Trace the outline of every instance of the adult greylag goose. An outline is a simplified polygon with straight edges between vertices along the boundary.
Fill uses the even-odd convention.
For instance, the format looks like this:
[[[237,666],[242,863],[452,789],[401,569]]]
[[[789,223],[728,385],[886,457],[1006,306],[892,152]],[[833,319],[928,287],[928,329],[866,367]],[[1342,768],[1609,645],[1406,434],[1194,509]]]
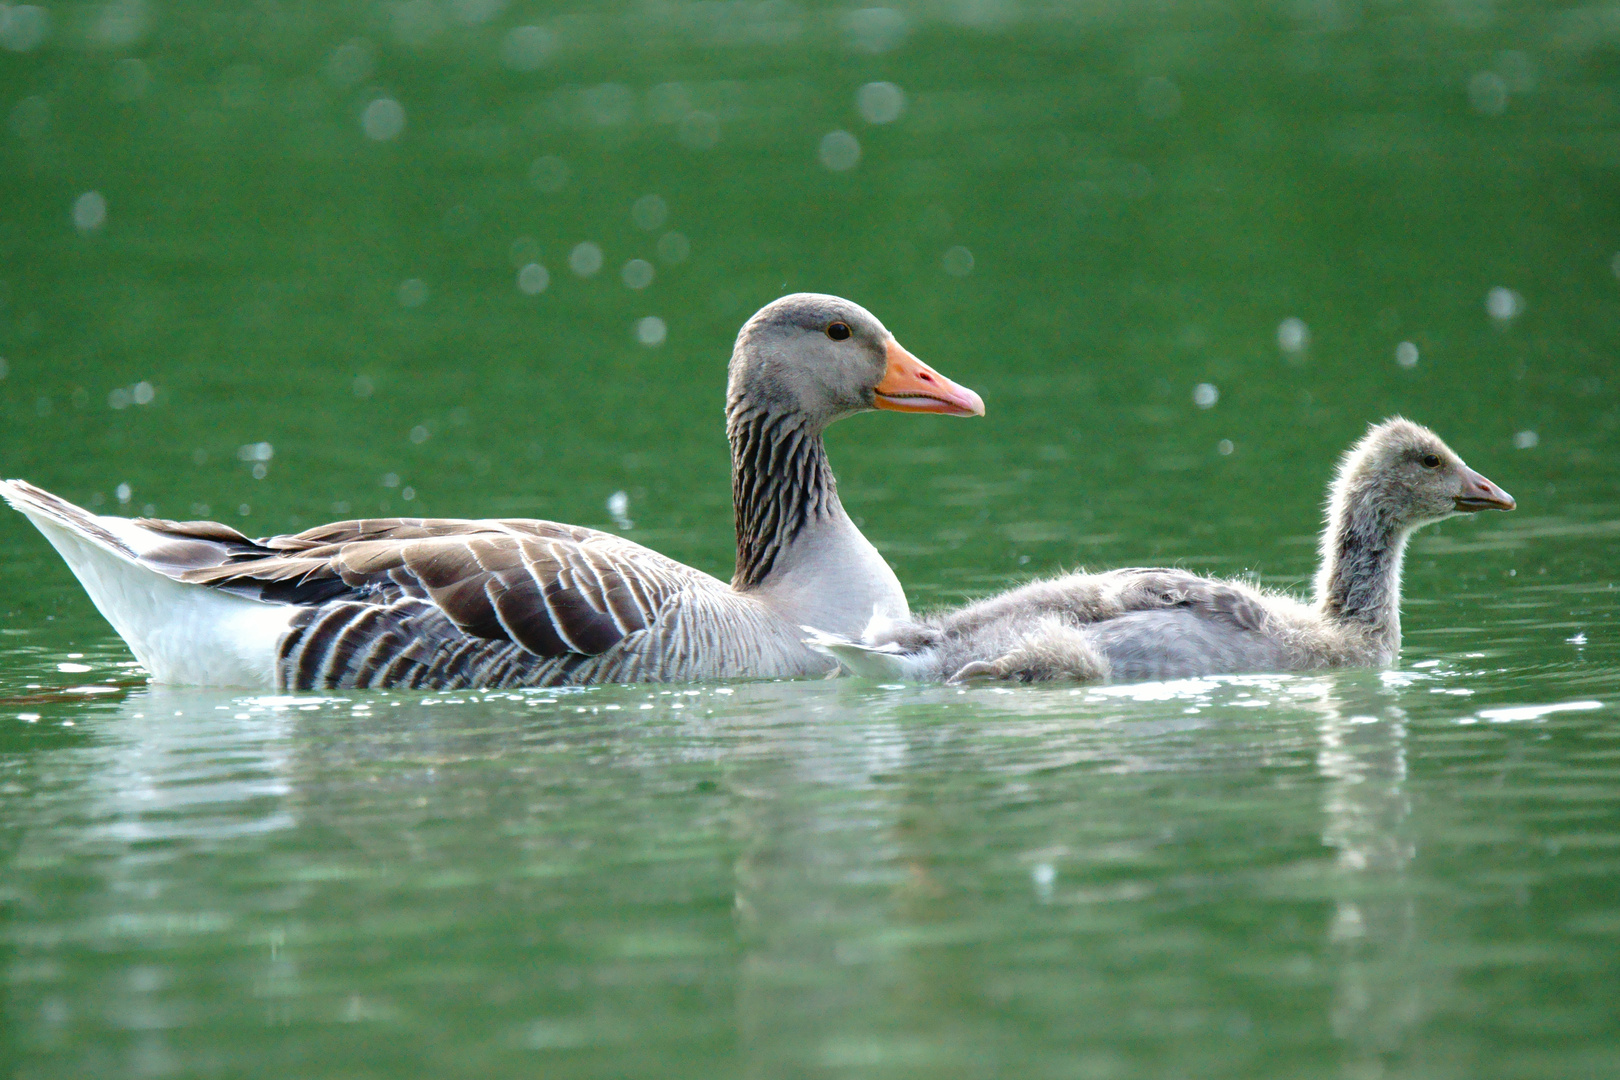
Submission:
[[[852,302],[828,295],[794,294],[765,306],[740,330],[730,362],[726,417],[732,456],[737,559],[730,585],[618,536],[572,525],[532,520],[371,519],[323,525],[298,534],[254,540],[221,523],[99,517],[22,481],[0,482],[0,493],[46,535],[155,682],[295,689],[378,687],[456,688],[801,676],[828,672],[830,660],[803,644],[800,624],[855,636],[874,615],[906,619],[907,601],[894,573],[842,509],[822,441],[827,424],[867,409],[982,416],[983,401],[910,355],[873,315]]]
[[[1124,681],[1192,677],[1207,674],[1391,665],[1399,655],[1401,570],[1406,541],[1415,529],[1460,513],[1515,507],[1510,495],[1473,470],[1431,430],[1397,416],[1373,427],[1343,458],[1331,487],[1313,604],[1237,581],[1203,577],[1171,568],[1133,568],[1038,581],[942,615],[896,625],[877,618],[859,643],[815,633],[809,638],[860,675],[960,682],[978,678],[1029,681],[1056,679]]]

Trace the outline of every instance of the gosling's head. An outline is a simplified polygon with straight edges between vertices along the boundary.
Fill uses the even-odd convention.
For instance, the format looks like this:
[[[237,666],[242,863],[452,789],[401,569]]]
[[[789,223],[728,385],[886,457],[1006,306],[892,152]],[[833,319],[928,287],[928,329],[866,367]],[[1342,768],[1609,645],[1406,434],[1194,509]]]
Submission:
[[[740,331],[731,361],[728,403],[734,407],[743,401],[777,414],[797,413],[813,426],[822,426],[844,416],[871,409],[983,416],[984,407],[979,395],[947,379],[904,349],[876,317],[859,305],[832,295],[801,293],[782,297],[759,310]]]
[[[1344,456],[1333,488],[1332,511],[1336,520],[1343,511],[1372,514],[1377,521],[1406,531],[1462,513],[1491,509],[1513,510],[1516,502],[1506,492],[1470,467],[1430,429],[1396,416],[1371,427],[1366,435]]]

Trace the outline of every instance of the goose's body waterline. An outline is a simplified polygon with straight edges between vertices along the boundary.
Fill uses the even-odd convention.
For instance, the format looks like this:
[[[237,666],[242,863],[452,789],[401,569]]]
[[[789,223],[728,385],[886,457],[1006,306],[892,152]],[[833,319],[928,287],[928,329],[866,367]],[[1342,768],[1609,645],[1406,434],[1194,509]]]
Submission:
[[[1374,427],[1345,457],[1332,487],[1313,604],[1249,585],[1166,568],[1134,568],[1039,581],[943,615],[894,625],[878,619],[859,642],[813,633],[808,638],[859,674],[920,679],[1148,680],[1212,674],[1392,665],[1401,650],[1400,581],[1405,544],[1414,529],[1459,513],[1515,507],[1510,496],[1471,469],[1430,430],[1397,417]]]
[[[982,416],[981,399],[919,362],[865,309],[837,297],[796,293],[763,308],[742,328],[732,355],[727,402],[738,546],[737,574],[730,584],[610,533],[546,521],[398,519],[339,522],[294,535],[253,540],[222,524],[99,517],[22,481],[0,481],[0,493],[44,533],[157,682],[292,689],[399,686],[445,688],[804,676],[827,672],[829,661],[802,641],[801,623],[839,634],[857,634],[875,611],[894,619],[908,618],[905,596],[893,572],[843,511],[821,440],[827,423],[869,408]]]

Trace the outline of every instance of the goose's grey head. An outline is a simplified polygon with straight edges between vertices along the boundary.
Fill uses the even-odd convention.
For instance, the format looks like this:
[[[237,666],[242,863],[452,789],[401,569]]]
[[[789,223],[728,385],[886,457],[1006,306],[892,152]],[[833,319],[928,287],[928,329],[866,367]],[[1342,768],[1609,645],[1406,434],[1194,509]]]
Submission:
[[[1458,514],[1490,509],[1513,510],[1516,502],[1505,491],[1471,468],[1431,429],[1396,416],[1374,426],[1344,458],[1335,487],[1335,506],[1349,500],[1376,512],[1381,519],[1402,528],[1413,528]]]
[[[876,317],[855,303],[832,295],[801,293],[782,297],[759,310],[739,332],[729,369],[728,408],[745,404],[777,413],[799,413],[818,428],[853,413],[874,409],[967,416],[985,413],[980,395],[949,380],[906,351]]]

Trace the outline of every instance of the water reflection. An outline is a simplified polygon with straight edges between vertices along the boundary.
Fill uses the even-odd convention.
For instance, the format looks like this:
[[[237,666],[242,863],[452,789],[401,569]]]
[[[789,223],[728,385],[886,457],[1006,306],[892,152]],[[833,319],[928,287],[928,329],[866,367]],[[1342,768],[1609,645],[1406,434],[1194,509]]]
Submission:
[[[295,818],[290,809],[293,719],[293,702],[248,705],[230,694],[152,687],[130,695],[119,708],[115,728],[103,729],[112,737],[99,739],[81,764],[82,780],[95,795],[94,822],[86,837],[134,845],[187,839],[205,846],[228,844],[246,836],[294,827]]]
[[[1390,1057],[1403,1049],[1435,994],[1413,952],[1418,936],[1418,893],[1405,874],[1417,851],[1406,824],[1413,808],[1407,789],[1406,713],[1398,705],[1372,700],[1363,703],[1369,712],[1358,712],[1330,693],[1318,701],[1320,746],[1316,756],[1317,770],[1327,782],[1322,799],[1323,843],[1336,851],[1338,895],[1333,902],[1326,935],[1335,970],[1330,1018],[1333,1034],[1347,1046],[1343,1075],[1354,1078],[1383,1076]]]
[[[434,695],[258,696],[143,689],[81,705],[43,704],[41,726],[74,716],[78,741],[40,748],[28,769],[29,799],[8,795],[5,894],[15,908],[3,981],[8,1014],[28,1018],[23,1048],[39,1075],[81,1075],[94,1052],[133,1071],[190,1071],[207,1063],[198,1043],[261,1056],[269,1029],[353,1063],[360,1034],[389,1043],[388,1060],[449,1073],[471,1053],[488,1075],[637,1073],[771,1077],[909,1071],[967,1076],[1282,1074],[1262,1064],[1262,1048],[1286,1041],[1353,1078],[1398,1071],[1457,998],[1454,919],[1464,918],[1419,856],[1412,773],[1414,715],[1476,740],[1605,715],[1598,701],[1500,707],[1440,693],[1458,674],[1434,665],[1398,675],[1250,676],[1099,688],[896,688],[849,682]],[[1422,835],[1468,833],[1465,820],[1423,824]]]

